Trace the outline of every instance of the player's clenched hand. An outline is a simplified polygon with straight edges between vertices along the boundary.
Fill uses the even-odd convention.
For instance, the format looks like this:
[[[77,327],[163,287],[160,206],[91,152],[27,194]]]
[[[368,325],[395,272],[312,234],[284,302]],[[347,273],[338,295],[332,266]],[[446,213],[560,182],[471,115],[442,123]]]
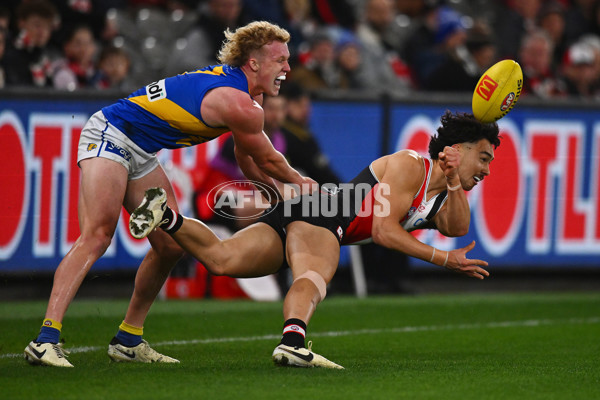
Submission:
[[[459,249],[451,250],[448,255],[448,260],[445,267],[453,271],[465,274],[474,278],[483,279],[489,276],[489,272],[481,267],[489,266],[486,261],[466,258],[466,253],[472,250],[475,245],[475,240],[468,245]]]
[[[461,153],[456,149],[449,146],[445,146],[443,151],[438,154],[439,160],[439,165],[448,180],[458,176],[458,168],[460,164],[461,158]]]

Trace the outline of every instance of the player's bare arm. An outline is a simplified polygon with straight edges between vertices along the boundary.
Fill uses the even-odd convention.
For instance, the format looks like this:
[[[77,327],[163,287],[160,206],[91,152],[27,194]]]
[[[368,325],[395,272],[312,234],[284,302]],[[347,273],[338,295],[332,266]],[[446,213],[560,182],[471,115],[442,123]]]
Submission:
[[[438,165],[445,177],[448,198],[445,204],[433,219],[437,230],[445,236],[450,237],[459,237],[467,234],[470,226],[470,208],[465,194],[463,188],[459,174],[459,169],[461,162],[462,154],[457,147],[445,147],[443,152],[439,152],[439,158]]]
[[[474,242],[464,248],[447,251],[439,250],[419,241],[404,229],[399,222],[406,214],[424,178],[425,172],[422,160],[414,151],[402,151],[378,160],[373,165],[380,182],[378,190],[382,191],[385,184],[389,187],[389,194],[378,193],[376,199],[384,197],[391,206],[389,214],[383,216],[373,215],[372,235],[374,242],[385,247],[402,252],[410,256],[480,279],[490,275],[480,266],[487,266],[487,262],[480,260],[471,260],[466,258],[466,253],[474,247]]]
[[[232,128],[229,123],[230,119],[229,114],[231,111],[227,105],[252,102],[248,95],[233,88],[225,87],[219,87],[208,92],[203,101],[201,110],[204,121],[211,126],[226,126]],[[273,179],[258,168],[251,156],[245,153],[239,152],[237,146],[235,154],[238,165],[244,174],[248,179],[260,182],[272,189],[271,193],[263,193],[265,198],[273,200],[282,198],[278,190]],[[257,123],[263,116],[254,115],[258,110],[256,107],[251,110],[255,113],[249,115],[245,122],[256,129],[262,132],[262,125]],[[263,190],[264,186],[259,186],[259,190]],[[241,111],[237,110],[240,116]]]
[[[399,251],[413,257],[419,258],[426,261],[430,260],[433,248],[420,242],[407,232],[399,223],[409,210],[414,197],[423,181],[425,174],[425,170],[422,160],[416,152],[404,150],[378,160],[373,163],[373,168],[379,179],[378,191],[376,195],[376,206],[383,208],[384,204],[378,200],[386,198],[389,208],[389,212],[379,215],[375,214],[373,218],[372,235],[374,242],[385,247]]]
[[[257,185],[257,187],[261,192],[266,200],[272,203],[274,203],[283,199],[283,195],[279,189],[276,181],[268,175],[263,172],[254,162],[251,156],[242,152],[237,145],[234,148],[234,154],[239,167],[246,177],[251,180],[260,182],[268,186],[269,190],[261,185]]]
[[[238,90],[230,88],[217,88],[207,94],[202,106],[202,116],[208,124],[215,123],[219,125],[229,127],[233,133],[237,154],[243,158],[245,155],[249,156],[259,169],[267,175],[282,182],[300,185],[304,183],[312,183],[312,180],[303,177],[289,165],[281,153],[274,148],[263,130],[264,114],[260,105],[246,94]],[[263,176],[248,176],[249,179],[263,180]],[[246,166],[247,171],[251,173],[255,170]]]

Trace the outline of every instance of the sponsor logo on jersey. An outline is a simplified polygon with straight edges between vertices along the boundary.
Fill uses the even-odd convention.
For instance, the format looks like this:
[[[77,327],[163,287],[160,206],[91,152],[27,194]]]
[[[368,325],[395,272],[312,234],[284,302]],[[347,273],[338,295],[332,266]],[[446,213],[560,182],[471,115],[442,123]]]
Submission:
[[[413,227],[417,227],[421,225],[425,220],[422,218],[417,219],[413,224]]]
[[[87,147],[87,150],[88,152],[93,150],[97,148],[97,145],[93,143],[89,143]]]
[[[484,75],[476,89],[476,93],[486,101],[490,100],[494,92],[498,86],[497,82],[487,75]]]
[[[149,102],[153,102],[161,99],[166,98],[167,94],[166,93],[165,80],[163,79],[152,83],[146,86],[146,92]]]

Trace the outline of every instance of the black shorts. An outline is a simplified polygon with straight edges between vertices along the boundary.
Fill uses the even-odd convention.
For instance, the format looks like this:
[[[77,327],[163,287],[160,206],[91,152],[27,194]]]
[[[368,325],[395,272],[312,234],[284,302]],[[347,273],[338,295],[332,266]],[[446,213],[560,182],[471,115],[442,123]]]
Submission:
[[[324,185],[319,192],[302,196],[276,205],[267,210],[259,220],[271,226],[279,235],[285,248],[287,225],[295,221],[301,221],[327,229],[334,235],[340,245],[345,237],[347,229],[360,212],[364,199],[378,182],[368,166],[346,186],[342,184],[338,186],[332,185]]]
[[[339,200],[337,196],[333,196],[326,194],[313,195],[318,196],[318,200],[314,199],[312,203],[308,200],[310,195],[303,195],[303,201],[297,202],[292,202],[288,201],[274,205],[263,214],[258,221],[265,223],[273,228],[279,234],[285,249],[286,235],[286,226],[295,221],[302,221],[317,226],[325,228],[333,233],[341,245],[341,236],[350,222],[350,218],[343,218],[339,212],[332,215],[327,211],[332,209],[331,205]],[[318,210],[306,210],[316,203],[318,206]],[[329,207],[323,212],[322,207]]]
[[[286,255],[286,239],[287,235],[286,228],[289,223],[296,221],[303,221],[316,226],[324,227],[333,233],[338,239],[338,243],[340,243],[340,237],[335,233],[341,229],[345,230],[345,228],[341,228],[342,224],[341,217],[328,217],[320,215],[310,216],[302,216],[302,203],[292,204],[277,203],[269,209],[259,218],[258,222],[262,222],[268,225],[275,230],[281,239],[283,251],[283,262],[280,269],[289,268]],[[330,196],[323,195],[320,200],[327,201],[331,201]]]

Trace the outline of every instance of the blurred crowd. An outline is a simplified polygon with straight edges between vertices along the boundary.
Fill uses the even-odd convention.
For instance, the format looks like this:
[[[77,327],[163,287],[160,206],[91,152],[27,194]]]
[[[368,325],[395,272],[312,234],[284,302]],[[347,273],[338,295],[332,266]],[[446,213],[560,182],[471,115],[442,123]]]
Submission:
[[[508,58],[518,60],[526,76],[523,95],[547,98],[573,95],[593,99],[600,97],[600,0],[61,0],[4,0],[0,6],[0,87],[19,86],[51,87],[71,91],[85,88],[133,90],[155,80],[216,63],[216,54],[224,38],[223,31],[228,28],[232,30],[253,20],[269,20],[287,29],[293,35],[290,44],[292,71],[288,78],[309,91],[328,89],[352,89],[405,94],[414,91],[438,91],[471,92],[483,71],[497,61]]]

